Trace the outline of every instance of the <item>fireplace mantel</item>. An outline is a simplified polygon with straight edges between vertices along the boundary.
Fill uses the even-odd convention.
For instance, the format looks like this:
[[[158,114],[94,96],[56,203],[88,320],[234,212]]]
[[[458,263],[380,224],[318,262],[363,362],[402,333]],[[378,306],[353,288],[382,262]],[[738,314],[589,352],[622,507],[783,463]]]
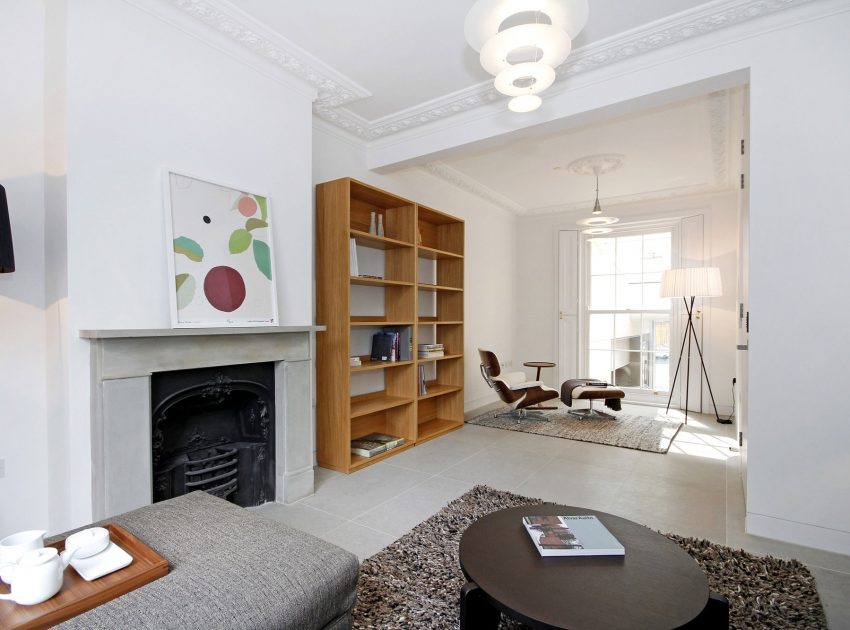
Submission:
[[[326,330],[325,326],[307,325],[309,326],[280,326],[258,327],[228,327],[204,328],[154,329],[119,329],[79,330],[79,337],[87,339],[109,339],[132,338],[223,335],[271,334],[309,332],[321,332]]]
[[[288,503],[313,493],[313,395],[312,338],[324,326],[277,326],[273,327],[80,330],[80,337],[89,341],[91,348],[93,514],[97,520],[151,503],[150,425],[151,421],[150,378],[157,372],[264,362],[275,362],[276,501]]]

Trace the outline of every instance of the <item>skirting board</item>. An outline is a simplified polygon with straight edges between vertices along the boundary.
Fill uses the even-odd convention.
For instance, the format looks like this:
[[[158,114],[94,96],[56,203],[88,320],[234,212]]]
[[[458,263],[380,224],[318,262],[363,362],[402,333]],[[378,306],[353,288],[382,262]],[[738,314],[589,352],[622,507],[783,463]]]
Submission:
[[[850,532],[828,528],[752,513],[746,513],[745,529],[747,533],[753,535],[846,555],[850,555]]]

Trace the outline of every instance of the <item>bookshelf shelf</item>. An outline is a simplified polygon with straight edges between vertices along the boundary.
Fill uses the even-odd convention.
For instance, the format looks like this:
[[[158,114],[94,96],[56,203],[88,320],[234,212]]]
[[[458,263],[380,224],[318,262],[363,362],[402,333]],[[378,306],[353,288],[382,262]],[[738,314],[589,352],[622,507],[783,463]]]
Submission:
[[[350,366],[350,372],[362,372],[383,369],[388,369],[410,365],[411,365],[415,362],[411,360],[407,361],[372,361],[368,355],[364,355],[360,357],[361,359],[361,366]]]
[[[351,276],[350,279],[351,284],[365,286],[414,286],[413,282],[402,281],[382,279],[357,276]]]
[[[439,357],[423,358],[418,358],[416,361],[419,363],[429,363],[431,362],[449,360],[463,358],[463,354],[450,354]]]
[[[450,292],[461,292],[464,290],[462,288],[454,287],[449,287],[445,286],[435,285],[424,283],[419,283],[417,286],[418,290],[427,291],[433,291],[437,292],[441,291]]]
[[[463,355],[456,353],[463,348],[464,221],[347,177],[316,186],[316,252],[317,322],[327,327],[317,338],[317,459],[323,467],[349,474],[463,425]],[[409,327],[414,358],[419,343],[442,343],[450,354],[443,357],[390,362],[371,361],[366,345],[375,329]],[[404,445],[369,458],[350,453],[351,440],[376,432],[404,438]],[[384,237],[369,233],[373,213],[382,219]],[[418,397],[420,370],[429,384],[428,394]],[[434,275],[425,282],[418,282],[420,268]],[[349,366],[349,355],[360,355],[361,366]],[[383,293],[383,308],[369,308]],[[417,316],[420,306],[434,315]],[[381,313],[373,315],[351,315],[352,311]],[[351,276],[352,271],[381,277]],[[349,240],[354,239],[358,251],[352,252]],[[363,394],[376,386],[384,389]]]
[[[382,394],[378,395],[372,394],[364,395],[350,398],[350,412],[351,418],[355,418],[375,413],[381,411],[408,404],[413,402],[412,398],[401,397]]]
[[[463,425],[463,421],[452,420],[441,418],[433,418],[418,425],[418,443],[433,439],[459,428]]]
[[[418,399],[423,400],[440,396],[463,390],[462,387],[458,386],[441,384],[434,382],[426,382],[427,389],[427,393],[423,395],[419,395]]]

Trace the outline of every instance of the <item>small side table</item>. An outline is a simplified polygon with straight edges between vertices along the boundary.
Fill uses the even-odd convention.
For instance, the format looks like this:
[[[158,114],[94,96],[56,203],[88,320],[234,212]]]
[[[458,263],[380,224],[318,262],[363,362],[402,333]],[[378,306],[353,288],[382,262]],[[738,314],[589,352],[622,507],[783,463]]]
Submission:
[[[522,364],[527,367],[537,368],[535,380],[540,380],[541,368],[552,368],[556,367],[556,363],[544,361],[529,361]],[[531,409],[554,410],[559,408],[556,406],[549,406],[538,405],[531,407]]]

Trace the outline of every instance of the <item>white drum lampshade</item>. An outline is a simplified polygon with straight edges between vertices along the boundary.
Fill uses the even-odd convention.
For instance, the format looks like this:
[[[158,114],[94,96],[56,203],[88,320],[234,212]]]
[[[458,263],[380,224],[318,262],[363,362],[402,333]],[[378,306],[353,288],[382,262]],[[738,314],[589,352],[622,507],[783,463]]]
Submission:
[[[718,297],[722,295],[722,285],[720,271],[718,267],[699,267],[695,268],[680,268],[667,270],[662,273],[659,296],[663,298],[684,297]]]

